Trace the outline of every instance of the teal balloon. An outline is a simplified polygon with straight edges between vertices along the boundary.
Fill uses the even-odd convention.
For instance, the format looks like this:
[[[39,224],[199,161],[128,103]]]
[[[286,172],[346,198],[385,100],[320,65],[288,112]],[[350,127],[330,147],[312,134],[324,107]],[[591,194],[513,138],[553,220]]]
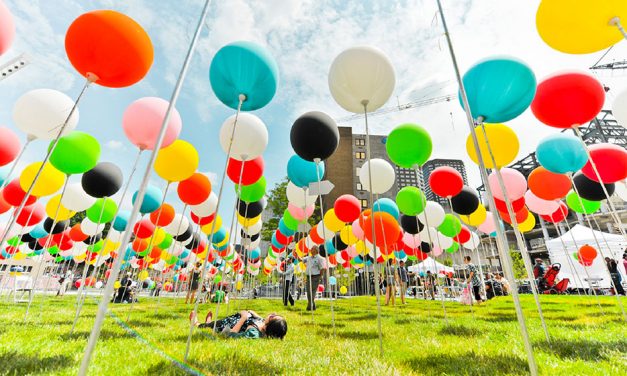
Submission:
[[[536,149],[536,157],[538,161],[543,167],[552,172],[563,174],[580,170],[588,162],[588,157],[585,148],[579,138],[571,134],[559,133],[548,136],[541,140]]]
[[[430,136],[426,129],[421,126],[416,124],[407,123],[398,126],[391,131],[386,140],[386,150],[388,155],[392,161],[399,166],[406,168],[412,168],[423,165],[429,158],[432,152],[432,141]]]
[[[241,200],[248,203],[260,201],[264,196],[266,192],[267,181],[263,175],[259,180],[252,184],[240,187],[238,184],[235,184],[235,190]]]
[[[293,184],[299,187],[308,187],[310,183],[322,181],[325,171],[325,167],[324,162],[320,162],[316,167],[316,162],[311,162],[304,159],[297,155],[293,155],[289,160],[287,166],[287,173],[288,177]]]
[[[288,237],[293,235],[295,234],[295,230],[288,227],[285,222],[284,218],[281,218],[279,222],[279,231],[284,235]]]
[[[213,234],[213,238],[212,241],[214,245],[217,244],[218,244],[225,240],[227,235],[226,230],[223,228],[221,228]]]
[[[529,66],[521,60],[506,56],[496,56],[479,61],[464,74],[463,81],[473,119],[483,117],[485,122],[494,123],[502,123],[512,120],[524,112],[530,105],[535,95],[537,85],[535,75]],[[460,104],[464,107],[460,92],[459,96]]]
[[[324,242],[324,247],[328,255],[332,255],[338,252],[337,251],[337,250],[333,244],[333,242],[329,240],[328,240]]]
[[[148,185],[145,192],[144,198],[142,202],[140,208],[140,213],[145,214],[151,213],[157,210],[161,206],[161,202],[163,198],[163,192],[158,188],[152,185]],[[133,193],[132,202],[134,206],[138,193],[138,192]]]
[[[0,170],[0,186],[4,186],[4,183],[8,176],[8,169],[3,169],[5,168],[1,169]]]
[[[373,212],[385,212],[391,215],[398,221],[400,214],[399,209],[396,203],[392,200],[388,198],[383,198],[376,200],[373,206]]]
[[[215,55],[210,65],[209,76],[212,89],[220,101],[232,109],[237,109],[239,104],[239,94],[246,95],[246,100],[242,103],[241,110],[246,111],[252,111],[262,108],[270,102],[276,93],[278,85],[278,65],[270,53],[264,48],[256,44],[245,41],[237,41],[229,44],[221,48]]]
[[[278,242],[277,238],[275,233],[274,232],[271,238],[271,244],[277,248],[277,249],[281,249],[285,247],[286,246]]]
[[[118,208],[117,205],[113,199],[106,197],[97,199],[91,207],[86,210],[86,215],[88,219],[95,223],[107,223],[113,220],[116,214]]]
[[[29,235],[36,239],[39,239],[44,237],[48,235],[48,234],[41,224],[37,224],[30,232]]]
[[[125,210],[121,211],[119,211],[114,220],[112,225],[114,229],[115,230],[121,232],[125,231],[128,224],[128,222],[130,218],[130,212]]]
[[[337,284],[337,280],[336,277],[332,276],[330,276],[329,279],[329,285],[334,286]]]
[[[438,228],[438,230],[444,235],[451,238],[456,236],[460,233],[461,229],[461,223],[459,219],[451,213],[445,215],[444,221],[442,222]]]
[[[249,259],[254,260],[260,258],[260,255],[261,253],[259,248],[254,248],[256,249],[251,250],[249,254]]]

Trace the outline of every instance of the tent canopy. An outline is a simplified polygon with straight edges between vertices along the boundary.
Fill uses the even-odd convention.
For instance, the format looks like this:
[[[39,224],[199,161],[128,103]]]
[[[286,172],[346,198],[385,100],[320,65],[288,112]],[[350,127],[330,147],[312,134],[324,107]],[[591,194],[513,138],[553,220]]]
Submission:
[[[433,273],[439,273],[443,271],[446,272],[454,272],[454,269],[436,261],[432,257],[427,257],[425,260],[418,264],[415,264],[407,268],[409,271],[414,273],[421,272],[431,271]]]

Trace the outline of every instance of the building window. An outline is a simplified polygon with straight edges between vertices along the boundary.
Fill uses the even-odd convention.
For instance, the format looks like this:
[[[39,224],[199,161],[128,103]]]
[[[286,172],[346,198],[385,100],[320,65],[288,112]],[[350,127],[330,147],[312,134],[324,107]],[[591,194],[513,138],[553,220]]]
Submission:
[[[356,176],[359,176],[360,174],[361,167],[357,167],[356,170]]]
[[[355,139],[355,145],[358,146],[365,146],[365,139]]]
[[[368,201],[367,199],[363,199],[362,198],[361,203],[362,208],[367,208],[368,206]]]
[[[361,183],[357,183],[357,190],[358,190],[362,191],[363,189],[363,187]]]
[[[360,159],[365,159],[365,152],[355,152],[355,158]]]

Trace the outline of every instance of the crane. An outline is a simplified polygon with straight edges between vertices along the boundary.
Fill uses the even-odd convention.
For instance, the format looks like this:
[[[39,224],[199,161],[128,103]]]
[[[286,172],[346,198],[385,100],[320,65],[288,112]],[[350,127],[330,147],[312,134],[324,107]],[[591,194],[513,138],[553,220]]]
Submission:
[[[4,64],[0,66],[0,81],[5,79],[14,74],[25,67],[30,63],[30,60],[26,54],[22,54]]]
[[[456,95],[452,94],[445,95],[436,97],[413,100],[413,101],[402,104],[398,104],[397,106],[392,106],[384,107],[380,109],[369,114],[369,117],[383,115],[391,113],[430,105],[443,102],[449,102],[455,99]],[[354,114],[344,117],[340,118],[335,121],[338,123],[342,123],[352,121],[358,119],[363,118],[364,114]]]

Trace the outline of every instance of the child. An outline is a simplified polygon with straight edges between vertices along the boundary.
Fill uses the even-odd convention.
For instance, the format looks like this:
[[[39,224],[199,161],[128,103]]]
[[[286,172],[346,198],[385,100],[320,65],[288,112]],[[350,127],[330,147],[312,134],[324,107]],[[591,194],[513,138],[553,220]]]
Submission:
[[[265,319],[261,317],[253,311],[248,310],[240,312],[217,321],[211,321],[212,317],[211,311],[206,315],[205,323],[199,324],[193,310],[190,315],[190,319],[197,328],[215,328],[215,333],[223,334],[230,338],[244,338],[255,339],[263,337],[283,339],[287,332],[287,324],[285,319],[281,316],[274,314],[268,315]]]

